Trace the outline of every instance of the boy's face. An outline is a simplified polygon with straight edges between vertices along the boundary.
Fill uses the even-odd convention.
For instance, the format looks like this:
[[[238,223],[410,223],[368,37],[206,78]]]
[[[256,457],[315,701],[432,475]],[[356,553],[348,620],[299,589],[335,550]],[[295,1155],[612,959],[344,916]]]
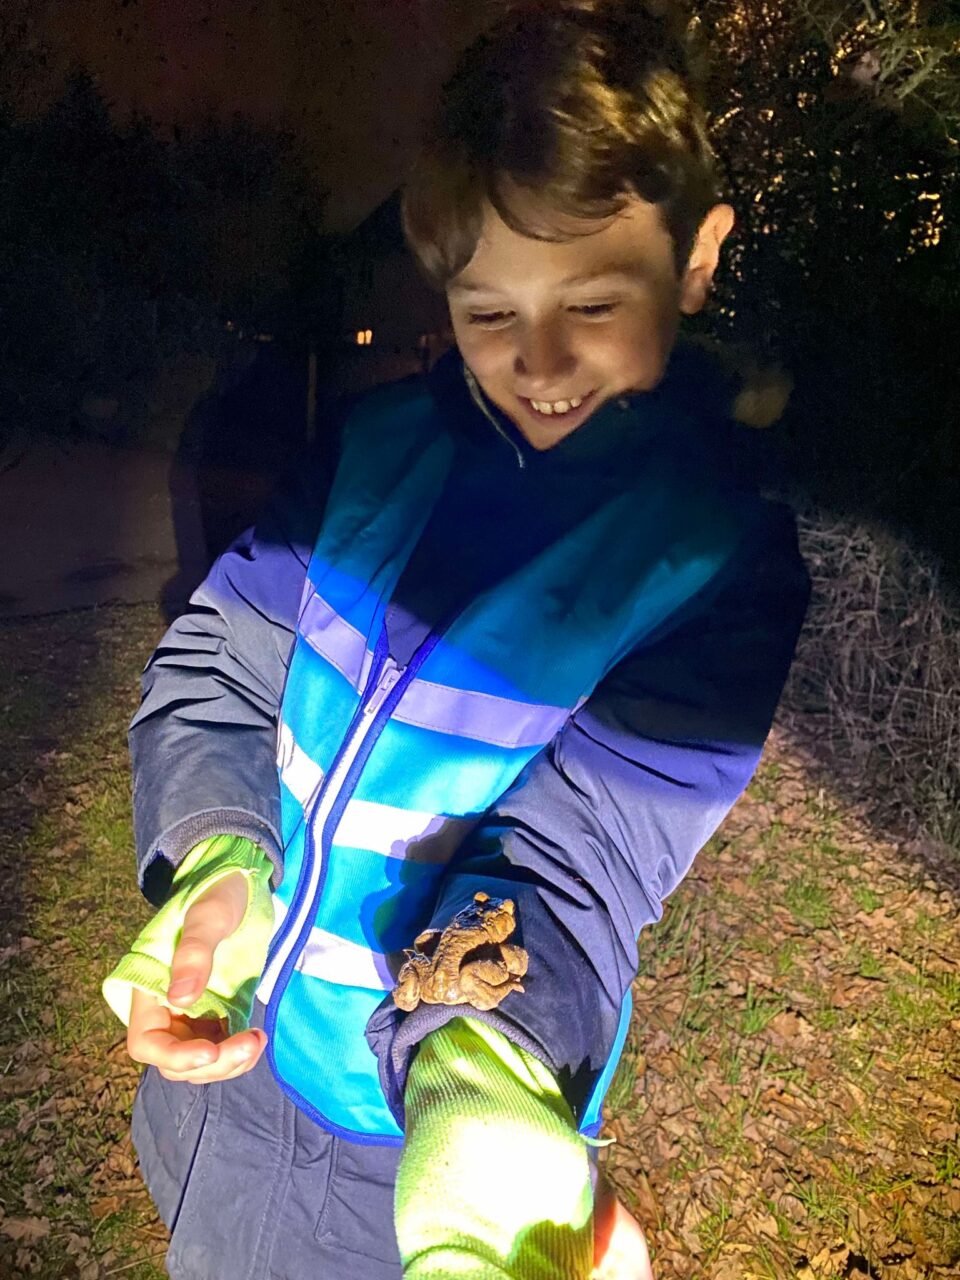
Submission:
[[[488,205],[479,242],[470,264],[446,287],[453,328],[460,352],[488,397],[511,419],[534,448],[546,450],[580,426],[604,403],[622,394],[653,389],[661,379],[677,334],[680,312],[697,312],[707,298],[722,240],[732,226],[733,214],[727,206],[716,206],[705,219],[683,278],[677,279],[673,243],[656,206],[638,198],[613,218],[587,223],[551,213],[549,225],[561,231],[591,232],[566,242],[539,241],[512,231]]]

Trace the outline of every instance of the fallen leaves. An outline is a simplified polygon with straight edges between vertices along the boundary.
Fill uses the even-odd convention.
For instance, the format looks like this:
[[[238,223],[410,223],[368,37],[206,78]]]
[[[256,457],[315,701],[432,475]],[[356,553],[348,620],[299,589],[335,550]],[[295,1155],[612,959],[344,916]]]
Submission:
[[[939,882],[918,874],[895,842],[873,839],[857,814],[846,814],[808,781],[813,769],[794,744],[776,738],[768,758],[777,782],[761,779],[762,802],[748,795],[698,862],[695,891],[680,887],[659,927],[640,938],[642,976],[634,985],[636,1056],[642,1065],[633,1095],[614,1121],[619,1141],[605,1155],[608,1174],[628,1200],[642,1176],[647,1215],[633,1202],[652,1239],[656,1280],[755,1280],[801,1276],[813,1280],[943,1280],[960,1275],[960,968],[957,900]]]
[[[0,1233],[9,1239],[22,1244],[34,1244],[48,1236],[51,1229],[50,1221],[46,1218],[36,1217],[7,1217],[0,1220]]]
[[[127,763],[124,726],[136,701],[137,671],[161,630],[153,609],[62,616],[20,624],[0,637],[0,668],[17,682],[17,702],[0,721],[0,771],[14,784],[0,790],[0,867],[6,888],[0,907],[0,965],[5,995],[0,1007],[0,1278],[23,1280],[159,1279],[165,1236],[139,1179],[128,1137],[130,1107],[138,1070],[116,1052],[116,1026],[102,1010],[97,987],[121,936],[135,933],[144,911],[123,869],[129,860]],[[110,914],[104,915],[105,895],[112,895]]]

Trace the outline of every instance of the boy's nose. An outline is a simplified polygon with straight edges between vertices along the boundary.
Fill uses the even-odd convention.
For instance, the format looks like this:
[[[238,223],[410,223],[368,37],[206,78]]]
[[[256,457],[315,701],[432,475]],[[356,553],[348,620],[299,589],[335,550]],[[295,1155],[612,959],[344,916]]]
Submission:
[[[514,368],[519,384],[516,391],[532,398],[548,398],[554,394],[561,394],[566,390],[565,381],[576,366],[575,355],[556,332],[539,329],[529,331],[519,343],[515,354]]]

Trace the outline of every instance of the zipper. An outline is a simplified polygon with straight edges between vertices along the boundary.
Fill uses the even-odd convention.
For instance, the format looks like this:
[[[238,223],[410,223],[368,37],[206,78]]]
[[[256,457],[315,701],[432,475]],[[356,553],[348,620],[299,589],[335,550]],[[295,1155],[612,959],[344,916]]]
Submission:
[[[463,366],[464,374],[472,399],[500,436],[509,444],[516,454],[519,469],[525,469],[525,460],[519,447],[504,431],[489,410],[482,392],[472,371],[464,361]]]
[[[367,700],[362,709],[362,715],[371,719],[375,717],[380,708],[401,677],[403,671],[392,657],[387,657],[379,679],[374,689]]]
[[[408,685],[412,682],[458,614],[453,612],[423,641],[403,669],[389,656],[387,630],[383,623],[360,707],[354,714],[328,776],[324,779],[305,825],[303,865],[290,911],[270,950],[258,994],[266,1005],[264,1025],[268,1038],[267,1057],[283,1092],[326,1130],[363,1145],[381,1140],[362,1131],[348,1132],[329,1121],[310,1102],[289,1085],[278,1068],[274,1054],[274,1037],[281,1001],[309,935],[326,880],[326,857],[344,812],[377,741]]]
[[[304,849],[305,877],[296,894],[295,909],[291,910],[285,923],[283,936],[275,942],[260,984],[271,993],[268,999],[272,999],[273,990],[292,952],[300,949],[299,940],[307,921],[312,921],[322,880],[323,840],[317,840],[338,800],[340,791],[364,743],[377,721],[377,713],[404,673],[392,657],[387,656],[375,685],[362,705],[334,767],[322,783],[307,820],[307,836]]]

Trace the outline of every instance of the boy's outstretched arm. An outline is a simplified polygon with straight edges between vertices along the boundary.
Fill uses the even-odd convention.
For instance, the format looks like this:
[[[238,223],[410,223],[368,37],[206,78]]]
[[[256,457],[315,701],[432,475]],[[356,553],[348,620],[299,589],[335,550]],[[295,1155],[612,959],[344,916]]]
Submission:
[[[652,1280],[644,1235],[599,1183],[599,1197],[594,1194],[586,1145],[577,1133],[573,1116],[554,1078],[544,1064],[483,1023],[459,1017],[425,1038],[411,1067],[406,1090],[406,1137],[398,1174],[395,1204],[396,1229],[406,1280],[585,1280]]]
[[[770,506],[721,578],[617,666],[493,807],[450,864],[429,929],[442,932],[479,891],[515,902],[517,927],[509,942],[529,955],[521,991],[513,990],[497,1006],[481,1012],[467,1004],[421,1003],[406,1016],[386,1000],[368,1023],[368,1039],[379,1056],[386,1096],[402,1122],[404,1084],[412,1048],[451,1017],[468,1016],[484,1021],[545,1062],[559,1081],[579,1125],[617,1038],[624,998],[636,973],[638,932],[661,916],[663,903],[745,787],[756,767],[792,657],[810,590],[790,513]]]

